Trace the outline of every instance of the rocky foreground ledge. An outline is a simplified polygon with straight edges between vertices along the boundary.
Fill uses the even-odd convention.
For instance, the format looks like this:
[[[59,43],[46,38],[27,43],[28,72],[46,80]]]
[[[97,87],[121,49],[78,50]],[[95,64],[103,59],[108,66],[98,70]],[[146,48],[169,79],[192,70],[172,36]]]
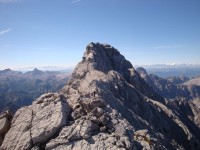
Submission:
[[[48,93],[35,100],[32,105],[19,109],[13,117],[10,130],[5,135],[1,148],[3,150],[13,150],[28,149],[37,150],[41,149],[54,150],[52,149],[61,150],[86,150],[111,149],[115,150],[150,149],[200,149],[200,139],[195,135],[200,135],[199,131],[190,130],[185,122],[172,110],[167,107],[163,98],[158,95],[140,76],[135,70],[129,61],[122,56],[119,51],[107,44],[92,43],[87,46],[82,60],[76,67],[68,84],[58,93]]]

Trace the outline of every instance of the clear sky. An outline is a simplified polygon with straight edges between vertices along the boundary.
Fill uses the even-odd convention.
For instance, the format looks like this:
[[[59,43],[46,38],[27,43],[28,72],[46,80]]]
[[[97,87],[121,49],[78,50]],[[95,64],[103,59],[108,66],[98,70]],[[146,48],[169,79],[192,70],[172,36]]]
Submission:
[[[182,63],[200,64],[200,0],[0,0],[0,69],[10,68],[52,66],[63,66],[67,67],[76,65],[82,58],[83,53],[87,44],[91,42],[109,43],[116,48],[129,60],[135,65]]]

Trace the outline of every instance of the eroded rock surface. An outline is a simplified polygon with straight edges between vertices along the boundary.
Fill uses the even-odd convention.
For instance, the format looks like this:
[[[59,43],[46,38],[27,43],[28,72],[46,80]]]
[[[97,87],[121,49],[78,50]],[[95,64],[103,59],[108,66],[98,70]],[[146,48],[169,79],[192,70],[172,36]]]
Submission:
[[[6,111],[0,114],[0,147],[2,143],[5,135],[8,131],[10,129],[11,123],[13,116],[11,112],[9,111],[11,110],[6,110]]]
[[[56,134],[62,126],[66,125],[69,120],[70,108],[65,99],[63,95],[58,94],[54,93],[51,93],[43,95],[42,96],[35,101],[34,101],[32,105],[25,107],[22,108],[17,111],[12,121],[12,123],[11,127],[9,131],[6,135],[1,148],[7,150],[30,149],[36,145],[41,146]]]
[[[162,96],[166,99],[167,105],[169,108],[176,112],[176,115],[179,116],[184,124],[186,124],[189,130],[193,132],[194,135],[200,139],[200,101],[199,97],[200,93],[200,87],[197,82],[199,78],[197,78],[190,80],[184,77],[173,77],[166,79],[156,76],[157,75],[148,74],[144,68],[140,67],[136,69],[141,76],[149,85],[153,87],[155,91],[156,91]],[[188,82],[184,82],[185,79]],[[196,84],[195,86],[195,82],[196,80]]]
[[[200,149],[198,133],[194,134],[195,131],[188,127],[178,113],[166,104],[165,100],[148,85],[132,66],[130,62],[125,59],[118,50],[108,44],[91,43],[87,46],[82,60],[75,69],[69,82],[60,92],[60,94],[51,94],[44,95],[39,98],[30,106],[22,108],[16,113],[12,122],[11,128],[6,136],[2,146],[3,149],[30,149],[35,150],[40,148],[50,150],[96,150],[104,149],[123,150],[146,149]]]
[[[199,145],[199,139],[189,131],[187,127],[175,113],[174,111],[166,107],[164,99],[157,94],[140,76],[129,62],[114,48],[108,45],[90,43],[87,47],[82,61],[77,66],[68,85],[61,91],[66,97],[71,107],[73,108],[72,117],[75,121],[80,119],[84,116],[88,116],[96,114],[98,117],[98,114],[102,115],[102,110],[97,107],[91,107],[92,101],[96,100],[106,104],[106,107],[102,109],[105,111],[109,105],[110,110],[115,110],[128,122],[124,124],[124,128],[131,127],[130,133],[134,133],[136,131],[146,129],[151,138],[149,143],[145,141],[134,141],[133,135],[125,134],[132,147],[124,147],[127,149],[132,149],[135,147],[139,149],[143,148],[152,149],[158,148],[163,149],[168,149],[179,148],[185,149],[192,148],[197,149]],[[70,141],[59,144],[59,147],[64,146],[68,146],[75,149],[80,146],[80,143],[88,145],[86,149],[91,149],[92,144],[85,143],[85,139],[82,137],[71,143]],[[107,129],[111,134],[115,134],[117,127],[111,123],[109,126],[106,125],[98,127],[94,133],[94,136],[90,135],[89,139],[102,133]],[[57,140],[63,136],[59,136],[58,139],[53,140],[46,145],[51,145],[55,144]],[[101,141],[96,141],[95,146]],[[114,120],[113,119],[110,114],[110,120]],[[103,148],[108,148],[106,144]],[[86,117],[87,122],[90,119]],[[102,130],[98,130],[98,128],[102,128]]]
[[[104,114],[98,117],[97,116],[92,114],[90,115],[83,116],[75,121],[72,125],[64,127],[57,138],[53,139],[46,145],[46,149],[92,149],[127,149],[133,149],[133,130],[129,123],[124,119],[122,117],[118,116],[119,114],[115,111],[109,107],[108,106],[105,110]]]

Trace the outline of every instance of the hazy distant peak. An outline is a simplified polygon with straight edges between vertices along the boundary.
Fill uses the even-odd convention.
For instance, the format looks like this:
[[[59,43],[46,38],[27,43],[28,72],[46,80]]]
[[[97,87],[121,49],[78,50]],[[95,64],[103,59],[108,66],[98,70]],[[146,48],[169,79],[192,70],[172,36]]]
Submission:
[[[8,69],[2,70],[2,72],[11,72],[12,71],[9,67]]]
[[[33,75],[40,75],[44,73],[44,72],[36,68],[32,71]]]
[[[9,68],[8,69],[2,70],[0,70],[0,74],[7,76],[5,75],[12,75],[10,74],[15,75],[20,74],[22,73],[18,71],[14,71]]]
[[[40,72],[42,71],[36,68],[32,71],[35,72]]]
[[[24,74],[30,75],[34,75],[32,76],[36,75],[40,75],[44,74],[44,72],[36,68],[32,71],[29,71]]]
[[[6,72],[13,71],[9,68],[7,69],[3,70]]]
[[[1,70],[0,71],[1,74],[5,74],[6,72],[6,74],[11,72],[12,70],[8,68],[9,69]]]

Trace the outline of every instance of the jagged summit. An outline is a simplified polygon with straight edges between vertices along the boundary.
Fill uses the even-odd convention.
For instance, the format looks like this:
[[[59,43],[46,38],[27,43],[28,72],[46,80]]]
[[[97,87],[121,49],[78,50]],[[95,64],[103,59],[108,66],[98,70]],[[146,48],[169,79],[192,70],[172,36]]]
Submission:
[[[91,43],[86,47],[86,51],[84,54],[83,59],[76,67],[73,73],[71,80],[66,87],[64,87],[62,92],[67,98],[70,105],[73,109],[72,116],[74,118],[79,118],[84,114],[88,114],[93,108],[91,104],[97,101],[102,101],[114,110],[115,110],[121,114],[122,118],[124,118],[130,123],[134,130],[148,129],[151,134],[159,139],[159,143],[163,143],[166,147],[171,148],[176,146],[180,148],[180,145],[184,145],[183,139],[179,139],[177,135],[181,135],[190,141],[194,138],[190,132],[184,124],[180,120],[176,114],[174,120],[169,117],[174,113],[164,105],[164,100],[144,81],[133,67],[130,62],[125,59],[119,52],[119,51],[109,45]],[[167,134],[172,134],[169,140],[167,137],[164,139],[166,140],[167,138],[169,143],[170,139],[176,139],[176,144],[168,144],[157,137],[157,134],[165,131],[168,132],[163,134],[163,136],[168,136]],[[117,124],[113,123],[112,128],[116,128]],[[125,132],[128,136],[130,142],[130,138],[132,135]],[[177,120],[181,123],[177,126]],[[184,146],[187,148],[188,144]],[[125,126],[129,126],[127,123]]]
[[[76,79],[80,77],[80,78],[84,77],[87,73],[100,71],[97,73],[101,73],[110,74],[108,73],[116,74],[116,72],[119,76],[121,78],[133,86],[142,93],[146,96],[150,98],[154,98],[162,102],[164,101],[158,94],[154,92],[152,88],[147,85],[146,83],[135,70],[130,62],[124,58],[123,54],[122,56],[119,51],[113,47],[107,44],[93,43],[89,43],[91,44],[88,44],[82,60],[76,67],[74,72],[73,73],[72,78]]]
[[[11,128],[5,136],[1,149],[10,150],[17,148],[20,149],[45,149],[50,150],[54,149],[61,150],[75,150],[80,149],[84,150],[103,149],[119,150],[148,149],[199,149],[199,139],[194,136],[193,131],[190,131],[175,112],[166,106],[163,98],[158,95],[141,77],[133,67],[130,62],[125,59],[116,49],[109,45],[96,43],[90,43],[86,48],[82,61],[76,67],[68,84],[59,93],[48,93],[35,100],[31,106],[21,108],[16,113],[12,122]]]
[[[100,71],[107,72],[111,70],[122,71],[126,70],[133,67],[129,61],[125,60],[124,56],[122,56],[118,50],[111,46],[107,44],[91,43],[86,47],[86,51],[84,54],[82,62],[89,63],[91,68],[87,68],[90,69],[95,69]]]
[[[44,72],[36,68],[35,67],[33,71],[29,71],[24,74],[28,75],[35,76],[37,75],[41,75],[45,73]]]

